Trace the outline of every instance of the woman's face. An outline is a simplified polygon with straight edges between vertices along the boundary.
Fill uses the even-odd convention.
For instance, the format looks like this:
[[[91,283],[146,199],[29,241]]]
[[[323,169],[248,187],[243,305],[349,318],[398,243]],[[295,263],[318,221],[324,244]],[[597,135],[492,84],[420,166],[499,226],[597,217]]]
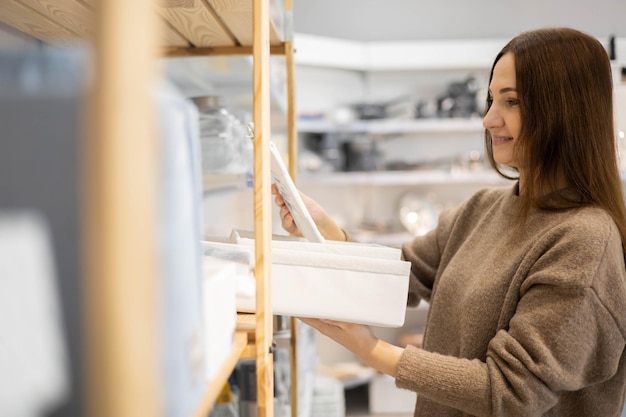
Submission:
[[[506,53],[499,60],[494,67],[492,79],[489,88],[489,98],[491,105],[483,120],[483,126],[491,133],[494,160],[499,164],[520,169],[515,153],[515,148],[521,129],[521,120],[516,83],[515,65],[514,56],[510,53]]]

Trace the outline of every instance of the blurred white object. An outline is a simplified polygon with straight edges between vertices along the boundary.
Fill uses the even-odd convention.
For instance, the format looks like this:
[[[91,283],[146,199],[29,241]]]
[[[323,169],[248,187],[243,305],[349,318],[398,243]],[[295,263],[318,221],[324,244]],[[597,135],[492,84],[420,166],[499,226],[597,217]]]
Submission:
[[[411,391],[398,388],[395,384],[395,378],[384,374],[377,374],[369,384],[369,393],[368,397],[369,403],[369,413],[374,414],[401,414],[412,415],[415,409],[416,397],[416,393]]]
[[[169,417],[181,417],[191,415],[205,391],[205,366],[201,292],[202,276],[202,260],[200,242],[202,230],[202,197],[199,132],[198,134],[198,109],[171,84],[162,82],[154,94],[158,118],[157,131],[160,142],[159,213],[159,247],[161,299],[161,316],[159,321],[162,325],[160,337],[162,361],[165,414]]]
[[[611,61],[612,80],[614,85],[615,86],[620,85],[622,82],[622,64],[618,62],[614,61]]]
[[[414,192],[409,191],[400,198],[399,205],[400,218],[401,222],[407,230],[415,236],[423,235],[436,226],[438,217],[437,209],[427,200]]]
[[[234,115],[224,104],[220,96],[199,96],[191,99],[199,111],[198,118],[200,136],[202,169],[203,173],[240,173],[251,172],[253,163],[253,144],[246,136],[244,122]]]
[[[235,263],[206,255],[203,259],[203,286],[202,290],[203,296],[202,300],[203,306],[205,347],[206,351],[206,370],[207,380],[211,381],[222,367],[232,350],[234,333],[236,328],[236,294],[237,282],[233,277],[237,272],[237,267]]]
[[[314,382],[312,406],[312,417],[322,416],[327,417],[346,417],[344,385],[339,380],[317,374],[314,378]]]
[[[47,227],[40,217],[32,213],[16,213],[0,213],[0,416],[31,417],[43,415],[67,396],[69,384],[66,346],[63,338],[59,303],[55,279],[55,271]]]
[[[296,224],[304,237],[311,242],[324,243],[325,239],[321,234],[318,229],[302,199],[300,194],[293,181],[278,149],[273,142],[270,142],[271,166],[272,181],[276,185],[289,209]]]
[[[254,256],[247,251],[222,243],[216,242],[213,244],[205,241],[203,244],[204,286],[215,285],[209,283],[212,274],[222,275],[222,270],[228,268],[229,279],[234,282],[234,294],[236,306],[249,304],[256,297],[256,289],[254,273]],[[205,289],[204,302],[206,312],[206,304],[211,302],[208,298],[215,297],[215,295]],[[228,300],[231,294],[225,294]]]
[[[618,84],[614,86],[614,116],[615,130],[620,170],[625,171],[626,169],[626,84]]]

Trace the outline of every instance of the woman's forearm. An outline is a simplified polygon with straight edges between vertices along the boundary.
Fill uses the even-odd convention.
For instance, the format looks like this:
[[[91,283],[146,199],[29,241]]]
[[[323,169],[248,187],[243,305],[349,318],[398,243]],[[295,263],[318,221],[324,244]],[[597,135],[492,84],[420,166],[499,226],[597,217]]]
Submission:
[[[397,375],[398,365],[402,354],[404,350],[403,348],[396,346],[379,339],[378,340],[373,349],[367,352],[355,352],[364,363],[380,372],[391,376],[395,378]]]

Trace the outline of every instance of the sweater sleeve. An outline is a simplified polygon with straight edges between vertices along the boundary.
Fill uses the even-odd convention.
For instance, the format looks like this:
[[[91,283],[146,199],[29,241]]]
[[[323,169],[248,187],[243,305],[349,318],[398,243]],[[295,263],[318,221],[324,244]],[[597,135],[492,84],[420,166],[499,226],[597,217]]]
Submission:
[[[407,347],[400,360],[396,382],[399,387],[412,390],[428,400],[478,416],[493,416],[510,415],[531,416],[542,415],[556,405],[562,392],[579,390],[610,379],[618,368],[625,346],[624,318],[626,314],[624,300],[626,291],[624,261],[620,238],[612,222],[602,225],[596,223],[577,228],[565,227],[539,239],[520,268],[524,269],[517,307],[512,316],[492,338],[484,360],[458,358],[425,351],[414,347]]]
[[[402,255],[403,259],[411,263],[411,268],[409,284],[409,292],[407,304],[410,306],[416,306],[422,299],[429,302],[434,283],[441,260],[441,255],[446,242],[449,236],[452,225],[457,212],[452,210],[445,210],[440,213],[438,224],[433,230],[422,236],[418,236],[412,241],[405,243],[402,247]]]

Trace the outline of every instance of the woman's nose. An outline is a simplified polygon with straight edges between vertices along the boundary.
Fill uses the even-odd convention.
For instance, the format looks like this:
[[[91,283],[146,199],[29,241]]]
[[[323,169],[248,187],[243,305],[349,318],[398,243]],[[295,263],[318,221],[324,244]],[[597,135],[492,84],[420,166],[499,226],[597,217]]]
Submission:
[[[503,123],[503,119],[498,114],[492,105],[486,112],[482,123],[484,128],[487,129],[495,127],[501,127]]]

